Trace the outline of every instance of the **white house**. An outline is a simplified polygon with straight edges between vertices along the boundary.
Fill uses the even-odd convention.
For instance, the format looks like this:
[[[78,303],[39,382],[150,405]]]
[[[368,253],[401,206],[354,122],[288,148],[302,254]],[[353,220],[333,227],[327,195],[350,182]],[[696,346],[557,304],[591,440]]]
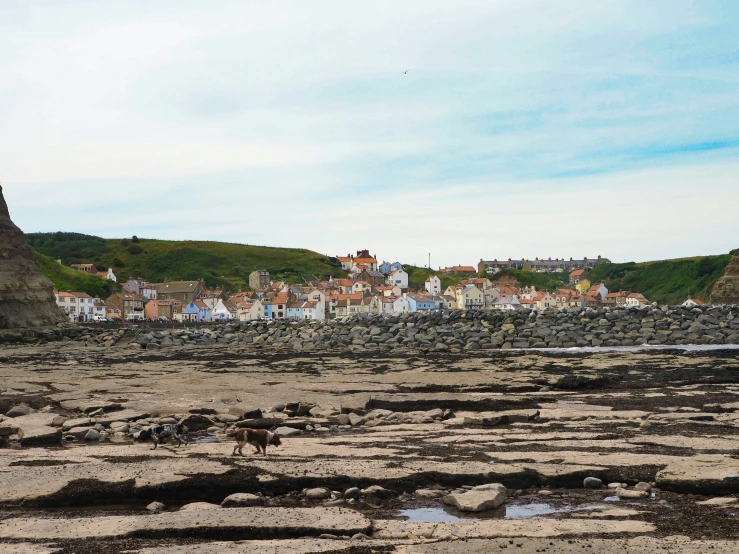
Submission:
[[[408,289],[408,274],[402,269],[396,269],[390,273],[387,279],[387,285],[396,285],[402,289]]]
[[[515,310],[520,310],[522,307],[520,302],[516,296],[501,296],[494,299],[491,305],[491,308],[497,310],[506,310],[510,311]]]
[[[393,313],[405,313],[410,311],[410,306],[408,301],[406,297],[402,296],[396,299],[393,303]]]
[[[260,300],[256,298],[256,300],[245,301],[240,303],[237,307],[238,311],[238,317],[240,321],[250,321],[262,319],[265,317],[264,307]]]
[[[317,302],[306,301],[304,302],[292,302],[287,305],[287,319],[297,319],[306,320],[310,319],[315,320],[324,320],[324,309],[323,305]]]
[[[432,295],[437,296],[441,294],[441,281],[435,274],[426,279],[425,286],[426,290]]]
[[[113,272],[113,270],[112,268],[108,268],[106,275],[105,273],[105,278],[114,282],[117,282],[117,278]]]
[[[705,305],[703,304],[705,303],[700,300],[689,298],[681,304],[681,306],[686,307],[693,307],[700,306]]]
[[[230,308],[226,305],[222,299],[218,298],[212,308],[211,317],[213,321],[227,321],[232,320],[238,318],[238,313],[232,312]],[[207,306],[207,302],[204,299],[203,301]]]
[[[598,283],[593,285],[589,288],[587,292],[596,292],[600,294],[601,298],[605,298],[609,294],[609,290],[607,289],[603,283]]]
[[[54,291],[56,302],[59,307],[70,320],[72,322],[84,322],[93,321],[96,314],[101,312],[96,311],[95,300],[85,293],[77,292],[60,292]]]
[[[353,294],[365,292],[364,291],[371,288],[371,285],[365,281],[360,280],[355,282],[354,282],[352,286],[352,292]]]

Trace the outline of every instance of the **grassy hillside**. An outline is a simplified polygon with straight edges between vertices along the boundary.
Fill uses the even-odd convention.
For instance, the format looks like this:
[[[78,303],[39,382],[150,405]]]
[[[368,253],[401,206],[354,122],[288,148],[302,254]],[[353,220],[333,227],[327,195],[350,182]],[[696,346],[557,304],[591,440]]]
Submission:
[[[60,265],[56,260],[48,257],[36,252],[36,256],[39,263],[45,276],[51,280],[57,290],[64,292],[68,291],[75,292],[83,292],[95,297],[106,298],[121,288],[114,282]]]
[[[598,266],[589,272],[588,277],[592,282],[603,282],[610,291],[630,290],[640,292],[649,300],[663,304],[675,304],[683,302],[689,295],[705,301],[709,300],[711,287],[722,276],[730,258],[730,254],[723,255],[640,263],[606,264]]]
[[[442,292],[449,286],[457,285],[462,280],[468,277],[464,276],[454,275],[446,275],[430,269],[408,265],[404,265],[403,268],[408,274],[409,278],[409,289],[416,290],[424,289],[426,280],[432,275],[437,275],[440,279]]]
[[[101,268],[112,267],[121,282],[130,276],[143,278],[151,282],[160,282],[166,280],[187,280],[204,278],[209,287],[221,285],[232,290],[247,287],[249,274],[256,269],[269,270],[273,279],[299,283],[316,278],[327,279],[329,275],[340,277],[346,276],[338,261],[308,250],[300,249],[266,247],[207,241],[170,241],[146,239],[107,239],[74,233],[33,233],[27,235],[28,243],[39,252],[54,259],[61,258],[65,266],[75,263],[92,263]]]
[[[560,288],[567,286],[569,282],[569,273],[539,273],[520,270],[508,269],[504,269],[497,273],[486,276],[494,283],[502,280],[504,281],[512,279],[518,282],[519,286],[534,286],[538,290],[545,290],[554,291]]]

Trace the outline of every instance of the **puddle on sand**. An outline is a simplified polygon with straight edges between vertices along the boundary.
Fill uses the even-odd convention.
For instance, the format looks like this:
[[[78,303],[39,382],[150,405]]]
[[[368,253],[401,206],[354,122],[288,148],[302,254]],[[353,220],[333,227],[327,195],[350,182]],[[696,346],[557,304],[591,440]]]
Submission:
[[[528,519],[552,514],[605,509],[604,505],[590,505],[555,507],[548,504],[527,504],[523,505],[513,505],[501,507],[497,509],[479,513],[464,513],[454,510],[454,514],[444,508],[424,508],[401,510],[400,515],[412,522],[422,522],[429,523],[448,522],[469,520],[478,521],[482,519],[507,519],[511,520]]]

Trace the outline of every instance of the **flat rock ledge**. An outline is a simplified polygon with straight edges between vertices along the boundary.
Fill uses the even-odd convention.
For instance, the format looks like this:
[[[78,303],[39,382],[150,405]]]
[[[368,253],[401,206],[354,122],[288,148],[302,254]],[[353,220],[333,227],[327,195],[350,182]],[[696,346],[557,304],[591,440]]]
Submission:
[[[291,538],[325,534],[352,535],[358,533],[370,533],[372,524],[370,520],[353,510],[337,508],[235,508],[224,510],[201,510],[183,511],[145,516],[117,516],[67,519],[23,518],[13,518],[0,522],[0,536],[6,539],[40,540],[104,539],[139,538],[154,539],[176,537],[213,538],[237,540],[248,539]]]

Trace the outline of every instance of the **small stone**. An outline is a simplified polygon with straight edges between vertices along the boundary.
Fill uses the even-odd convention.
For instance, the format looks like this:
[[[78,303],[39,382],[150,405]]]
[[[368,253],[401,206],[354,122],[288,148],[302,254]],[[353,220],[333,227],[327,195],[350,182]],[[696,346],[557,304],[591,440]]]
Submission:
[[[319,535],[318,539],[329,540],[341,540],[339,536],[328,533],[326,533]]]
[[[275,431],[281,438],[290,436],[300,434],[301,430],[289,427],[278,427]]]
[[[455,492],[442,498],[444,503],[455,507],[462,511],[477,512],[494,509],[505,503],[507,496],[507,489],[501,484],[489,484],[476,487],[469,491],[465,491],[461,494]]]
[[[593,477],[586,477],[583,482],[584,488],[597,489],[601,488],[603,484],[601,480],[597,478]]]
[[[358,533],[354,535],[351,538],[352,541],[365,541],[370,540],[368,536],[362,533]]]
[[[181,507],[179,511],[191,511],[208,510],[212,510],[221,509],[221,506],[205,502],[197,502],[193,503],[187,504]]]
[[[5,415],[12,418],[31,414],[37,411],[24,403],[19,405],[15,406],[8,411]]]
[[[95,429],[89,429],[85,435],[84,438],[85,441],[96,441],[100,440],[101,436],[99,431]]]
[[[635,486],[635,490],[645,492],[651,492],[652,488],[652,487],[649,483],[645,482],[640,482]]]
[[[224,499],[221,504],[221,507],[226,508],[235,508],[246,507],[263,506],[265,502],[264,498],[255,494],[243,493],[237,493],[229,496]]]
[[[351,414],[348,414],[350,424],[354,427],[356,426],[360,426],[366,422],[367,420],[366,418],[353,413],[349,413]]]
[[[146,506],[147,510],[152,513],[159,513],[165,510],[166,506],[163,503],[159,502],[153,502]]]
[[[305,497],[310,500],[320,500],[327,499],[331,497],[331,491],[325,488],[313,488],[305,491]]]
[[[360,497],[361,493],[360,489],[356,487],[353,487],[348,489],[344,492],[343,497],[346,499],[356,499]]]
[[[340,425],[349,425],[350,423],[349,415],[347,414],[340,414],[337,416],[337,423]]]
[[[446,492],[444,490],[434,489],[419,489],[415,491],[414,495],[420,498],[427,498],[431,499],[438,498],[445,496]]]
[[[648,497],[649,493],[643,491],[633,490],[627,490],[622,488],[618,488],[615,492],[618,497],[622,499],[640,499]]]
[[[61,427],[68,418],[66,416],[58,415],[52,420],[51,425],[51,426],[56,427]]]
[[[553,492],[548,490],[542,490],[538,491],[538,494],[544,496],[549,496],[553,495]]]
[[[389,490],[377,485],[374,485],[362,490],[362,494],[366,496],[373,496],[379,498],[386,499],[391,498],[396,495],[393,491]]]

